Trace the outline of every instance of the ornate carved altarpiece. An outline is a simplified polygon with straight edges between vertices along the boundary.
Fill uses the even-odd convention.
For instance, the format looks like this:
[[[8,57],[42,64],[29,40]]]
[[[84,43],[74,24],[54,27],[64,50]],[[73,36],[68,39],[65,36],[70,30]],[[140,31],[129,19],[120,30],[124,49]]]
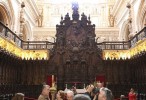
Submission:
[[[56,43],[54,47],[51,51],[51,55],[50,57],[48,70],[50,74],[56,74],[57,78],[57,89],[62,89],[64,88],[66,83],[83,83],[87,84],[95,81],[95,77],[100,74],[103,73],[102,70],[102,62],[101,51],[97,46],[95,40],[96,35],[95,34],[95,27],[94,23],[92,26],[90,19],[90,15],[87,19],[87,16],[83,13],[81,16],[81,20],[79,20],[80,16],[78,12],[78,7],[79,9],[78,2],[77,4],[76,2],[72,4],[72,11],[73,9],[72,19],[70,18],[68,12],[63,19],[63,17],[61,17],[60,25],[56,25]]]

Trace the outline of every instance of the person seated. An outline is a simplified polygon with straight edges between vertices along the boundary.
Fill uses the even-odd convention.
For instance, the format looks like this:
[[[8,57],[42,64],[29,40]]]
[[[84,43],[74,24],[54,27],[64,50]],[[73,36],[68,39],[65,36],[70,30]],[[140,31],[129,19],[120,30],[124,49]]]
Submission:
[[[129,100],[136,100],[136,93],[135,93],[133,88],[131,88],[129,94],[128,93]]]
[[[73,100],[91,100],[90,97],[84,94],[78,94],[74,96]]]
[[[13,96],[12,100],[24,100],[24,94],[22,93],[16,93],[14,97]]]
[[[100,90],[98,97],[98,100],[114,100],[111,90],[107,89],[109,88],[102,87]]]
[[[39,97],[38,100],[50,100],[49,95],[50,90],[50,86],[48,85],[43,85],[42,92]]]

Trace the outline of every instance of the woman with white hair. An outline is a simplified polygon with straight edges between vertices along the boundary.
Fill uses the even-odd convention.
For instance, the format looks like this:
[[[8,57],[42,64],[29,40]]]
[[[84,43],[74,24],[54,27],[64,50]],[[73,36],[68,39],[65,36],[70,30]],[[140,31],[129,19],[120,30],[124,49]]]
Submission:
[[[91,99],[88,95],[82,94],[79,94],[75,95],[75,96],[73,100],[91,100]]]
[[[70,90],[66,92],[67,96],[67,100],[73,100],[74,95],[73,91]]]
[[[111,90],[110,90],[107,88],[104,87],[100,89],[100,92],[98,96],[98,100],[114,100]]]
[[[16,93],[14,97],[13,96],[12,100],[24,100],[24,94],[22,93]]]

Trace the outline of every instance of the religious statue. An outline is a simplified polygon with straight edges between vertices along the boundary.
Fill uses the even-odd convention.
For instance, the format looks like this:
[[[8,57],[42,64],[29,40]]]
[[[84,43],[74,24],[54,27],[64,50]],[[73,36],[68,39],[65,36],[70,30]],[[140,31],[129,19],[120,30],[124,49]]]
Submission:
[[[113,15],[109,15],[109,25],[110,27],[114,27],[114,16]]]
[[[68,12],[65,16],[65,19],[70,19],[69,14]]]
[[[73,20],[78,20],[79,18],[78,8],[79,8],[78,2],[73,2],[72,5],[73,14],[72,15]]]
[[[82,15],[81,20],[87,20],[87,16],[83,13],[82,12],[81,17]]]
[[[134,35],[132,26],[132,22],[131,9],[131,4],[129,3],[127,3],[126,7],[128,8],[129,12],[129,16],[127,20],[128,20],[128,27],[130,34],[128,35],[129,39],[132,39]]]
[[[25,20],[24,15],[24,9],[25,5],[23,1],[21,4],[21,5],[20,18],[20,24],[24,24]]]
[[[79,7],[78,5],[78,2],[74,2],[73,1],[72,6],[73,13],[77,13],[75,12],[79,13],[77,12]]]
[[[22,8],[20,12],[20,23],[24,23],[25,22],[24,13],[24,9]]]
[[[57,41],[56,41],[58,46],[63,46],[64,44],[64,40],[63,33],[59,33],[57,37]]]
[[[25,21],[24,14],[24,9],[25,5],[23,1],[21,4],[20,19],[20,32],[19,36],[22,40],[24,38],[23,33]]]
[[[89,40],[89,47],[92,47],[94,44],[95,40],[93,36],[88,36]]]
[[[39,15],[36,20],[38,23],[38,27],[42,27],[43,23],[43,9],[40,15],[39,13]]]

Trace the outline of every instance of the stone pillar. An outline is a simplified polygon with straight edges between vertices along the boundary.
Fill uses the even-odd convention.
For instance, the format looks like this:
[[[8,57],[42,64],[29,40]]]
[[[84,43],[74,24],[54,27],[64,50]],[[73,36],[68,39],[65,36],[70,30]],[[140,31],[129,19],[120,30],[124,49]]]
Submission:
[[[23,39],[23,31],[25,22],[24,13],[24,9],[25,5],[23,1],[21,4],[20,19],[20,34],[19,34],[21,39]]]
[[[129,9],[129,13],[128,24],[129,31],[130,33],[128,37],[130,38],[128,39],[132,39],[133,38],[135,34],[133,32],[132,22],[131,9],[131,4],[127,3],[127,6],[125,6]]]

